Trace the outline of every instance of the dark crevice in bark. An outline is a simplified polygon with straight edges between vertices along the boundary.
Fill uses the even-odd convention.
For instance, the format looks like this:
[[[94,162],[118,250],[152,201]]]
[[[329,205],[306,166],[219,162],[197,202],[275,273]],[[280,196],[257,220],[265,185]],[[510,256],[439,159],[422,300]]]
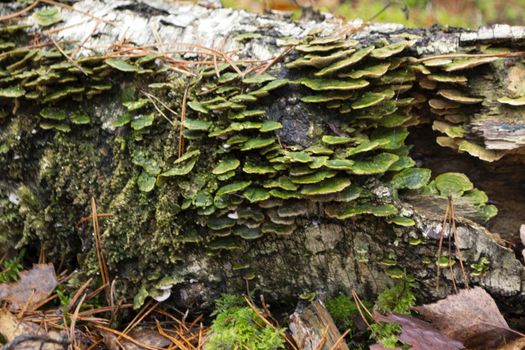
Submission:
[[[525,203],[525,165],[518,159],[514,159],[510,156],[491,163],[483,161],[477,158],[442,147],[436,144],[435,139],[439,134],[431,130],[430,125],[425,125],[413,130],[410,135],[409,143],[414,145],[411,155],[425,167],[430,168],[435,176],[445,172],[455,171],[464,173],[472,180],[476,187],[486,192],[490,203],[496,205],[499,211],[497,216],[484,225],[490,231],[498,234],[506,241],[514,245],[514,249],[519,252],[519,258],[523,261],[521,254],[522,245],[520,241],[519,233],[520,225],[524,223]]]

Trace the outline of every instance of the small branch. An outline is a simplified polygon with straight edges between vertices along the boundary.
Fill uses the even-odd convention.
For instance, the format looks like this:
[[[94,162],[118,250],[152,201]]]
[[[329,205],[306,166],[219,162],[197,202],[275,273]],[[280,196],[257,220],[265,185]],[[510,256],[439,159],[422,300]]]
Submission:
[[[182,103],[180,119],[180,127],[179,140],[178,157],[180,158],[184,153],[184,138],[183,134],[184,128],[184,123],[186,115],[186,109],[187,99],[189,88],[189,86],[187,86],[184,91],[184,93]]]
[[[457,254],[461,270],[466,287],[466,289],[469,289],[469,281],[467,276],[465,270],[462,259],[462,255],[459,247],[459,243],[457,229],[455,219],[455,213],[452,200],[450,200],[451,211],[452,231],[454,235],[454,240]]]
[[[440,289],[439,288],[440,274],[440,269],[439,260],[441,256],[442,250],[442,246],[446,228],[448,216],[449,216],[449,211],[450,207],[447,202],[447,205],[446,210],[442,224],[442,228],[441,228],[438,247],[437,256],[437,260],[436,267],[437,265],[436,280],[436,290]]]
[[[276,326],[274,325],[262,315],[254,304],[251,300],[251,299],[246,296],[244,296],[244,298],[248,305],[263,322],[270,327],[275,330],[277,330]],[[287,335],[283,335],[287,343],[295,350],[299,350],[292,339],[290,339]]]
[[[167,117],[158,107],[155,103],[155,101],[156,101],[169,111],[175,116],[178,114],[168,106],[165,103],[155,96],[144,91],[140,92],[147,97],[153,105],[158,112],[174,127],[176,127],[176,123]]]
[[[103,22],[112,26],[117,26],[114,22],[97,17],[93,15],[88,12],[77,9],[72,6],[58,2],[51,0],[39,0],[36,2],[42,2],[47,4],[56,6],[64,8],[68,10],[82,14],[93,19],[97,21]]]
[[[68,55],[66,53],[52,37],[49,37],[49,38],[52,42],[54,45],[67,60],[77,68],[85,75],[87,76],[88,75],[86,71],[79,65]]]
[[[102,246],[100,234],[100,230],[97,212],[97,207],[95,197],[91,197],[91,207],[92,211],[91,215],[96,247],[96,251],[98,262],[100,267],[100,271],[103,284],[105,287],[106,301],[109,302],[110,298],[110,290],[109,288],[110,284],[110,280],[108,270],[104,256],[102,250]]]
[[[365,306],[359,297],[355,289],[352,289],[352,296],[353,298],[359,313],[361,317],[370,330],[371,326],[366,317],[361,309],[361,307],[364,309],[371,318],[372,319],[377,322],[374,318],[372,314],[370,312]]]
[[[476,54],[463,54],[459,53],[453,54],[444,54],[432,56],[429,56],[413,60],[409,62],[415,64],[427,61],[436,59],[451,58],[486,58],[495,57],[499,58],[518,57],[525,57],[525,51],[515,51],[517,52],[503,53],[498,53]]]
[[[287,54],[293,50],[293,46],[289,46],[291,47],[288,47],[284,50],[277,56],[273,59],[266,65],[265,65],[263,69],[256,74],[257,77],[265,72],[274,65],[284,58]]]
[[[18,12],[3,16],[0,17],[0,22],[16,18],[28,12],[35,7],[40,3],[40,0],[35,1],[35,2]]]

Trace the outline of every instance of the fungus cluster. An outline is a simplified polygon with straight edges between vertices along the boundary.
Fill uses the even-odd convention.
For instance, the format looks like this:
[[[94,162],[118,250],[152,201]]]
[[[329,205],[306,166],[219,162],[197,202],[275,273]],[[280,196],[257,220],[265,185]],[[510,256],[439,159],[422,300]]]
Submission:
[[[117,265],[137,256],[134,241],[139,235],[141,247],[150,244],[161,253],[147,258],[144,269],[163,264],[176,264],[183,260],[184,252],[198,249],[211,256],[224,251],[242,249],[248,242],[269,235],[293,235],[299,219],[310,214],[313,207],[327,219],[344,220],[363,214],[381,217],[389,223],[405,227],[415,225],[415,220],[399,210],[396,201],[397,192],[410,191],[469,203],[485,221],[497,213],[485,194],[475,188],[465,175],[454,173],[441,174],[433,180],[429,169],[419,168],[410,156],[411,146],[406,144],[409,127],[425,122],[425,111],[431,111],[433,128],[446,135],[438,138],[438,143],[484,158],[487,150],[465,138],[464,125],[479,106],[481,98],[468,95],[468,78],[460,72],[495,59],[435,59],[417,63],[407,56],[407,50],[418,39],[409,34],[391,35],[392,42],[381,40],[366,44],[340,36],[321,37],[311,34],[295,44],[294,53],[285,65],[287,69],[241,75],[233,64],[223,63],[198,71],[196,76],[184,78],[156,64],[156,54],[130,59],[95,56],[69,61],[58,49],[23,46],[28,40],[27,27],[17,25],[0,28],[0,96],[3,114],[0,123],[9,123],[17,118],[22,104],[42,133],[62,135],[100,127],[105,122],[81,107],[104,93],[119,95],[123,112],[111,120],[113,161],[110,175],[115,177],[106,195],[119,194],[107,202],[114,215],[105,238],[130,248],[124,252],[109,250],[108,263]],[[281,141],[279,135],[285,128],[279,118],[272,117],[268,107],[276,96],[286,96],[289,89],[299,92],[301,104],[316,106],[320,112],[318,123],[322,129],[308,146]],[[147,294],[165,296],[168,285],[158,268],[140,292],[138,304]],[[7,162],[18,132],[18,128],[4,128],[0,133],[0,165]],[[130,78],[135,92],[129,93],[112,83],[113,76]],[[248,263],[238,263],[232,269],[246,279],[256,278]],[[44,26],[57,22],[53,11],[38,14],[34,20]],[[134,199],[141,213],[125,219],[118,216]],[[382,262],[394,279],[404,273],[387,259]],[[523,104],[521,98],[500,98],[499,103],[515,106]],[[52,212],[49,207],[36,205],[31,208],[42,217]],[[48,139],[55,150],[60,148],[61,139]],[[44,186],[53,187],[45,177],[38,177]],[[383,195],[374,189],[384,186],[389,194]],[[57,159],[55,171],[62,172],[61,159]],[[410,245],[420,245],[421,239],[411,239]],[[138,225],[125,226],[124,221],[129,219]],[[360,260],[367,261],[366,252],[360,252]],[[183,278],[174,273],[177,282]],[[186,88],[187,99],[181,98]]]

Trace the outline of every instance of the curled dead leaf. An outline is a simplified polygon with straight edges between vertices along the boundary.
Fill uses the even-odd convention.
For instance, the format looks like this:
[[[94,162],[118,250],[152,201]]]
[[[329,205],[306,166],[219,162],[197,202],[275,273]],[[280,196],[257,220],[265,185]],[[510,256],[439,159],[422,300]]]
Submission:
[[[57,280],[54,268],[52,264],[35,264],[31,270],[21,272],[19,275],[19,280],[15,282],[0,284],[0,301],[5,301],[9,303],[9,307],[11,311],[15,311],[20,310],[25,307],[28,311],[44,300],[53,292],[57,285]]]
[[[458,294],[450,295],[446,298],[435,303],[416,307],[415,310],[419,313],[443,334],[453,339],[460,341],[470,349],[495,349],[499,345],[508,340],[516,337],[516,334],[512,332],[499,310],[493,298],[483,289],[479,287],[466,290],[461,290]]]

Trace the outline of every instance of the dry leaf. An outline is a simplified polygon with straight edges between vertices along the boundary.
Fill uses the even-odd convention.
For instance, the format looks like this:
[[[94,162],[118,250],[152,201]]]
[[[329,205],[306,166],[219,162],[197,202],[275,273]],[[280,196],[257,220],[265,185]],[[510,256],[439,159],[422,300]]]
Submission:
[[[454,350],[465,349],[462,343],[454,340],[442,334],[428,323],[417,318],[416,317],[396,314],[383,315],[375,313],[375,319],[382,322],[388,322],[395,323],[401,326],[402,331],[398,338],[404,344],[411,345],[411,350],[428,350],[432,349],[439,350]],[[376,344],[372,347],[371,345],[370,349],[375,350],[380,350],[385,348],[378,344]]]
[[[416,311],[429,321],[442,333],[451,338],[461,341],[466,347],[476,349],[495,349],[503,340],[515,338],[515,334],[509,331],[509,328],[492,297],[483,289],[478,287],[467,290],[463,290],[459,293],[455,295],[451,295],[444,299],[432,304],[415,307]]]
[[[52,264],[38,264],[28,271],[24,271],[19,274],[19,280],[12,283],[6,283],[0,284],[0,300],[7,301],[10,305],[10,310],[15,311],[20,310],[26,306],[29,311],[36,305],[47,298],[54,290],[57,285],[57,281],[55,271]]]

